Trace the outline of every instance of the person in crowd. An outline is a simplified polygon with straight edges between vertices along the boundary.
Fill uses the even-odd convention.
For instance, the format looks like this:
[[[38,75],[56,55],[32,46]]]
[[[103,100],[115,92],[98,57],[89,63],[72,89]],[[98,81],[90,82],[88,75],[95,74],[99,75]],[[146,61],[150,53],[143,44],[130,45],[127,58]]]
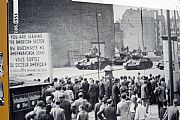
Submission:
[[[54,96],[52,95],[50,96],[46,96],[46,105],[51,105],[51,107],[54,107],[54,100],[53,102]]]
[[[76,114],[74,115],[77,115],[79,111],[79,107],[80,105],[84,105],[85,106],[85,110],[88,111],[92,110],[91,109],[91,104],[86,100],[88,99],[84,99],[83,96],[84,96],[82,92],[81,91],[78,95],[79,99],[78,99],[73,102],[71,106],[71,110]]]
[[[106,80],[104,84],[105,88],[105,96],[109,98],[110,98],[110,97],[112,94],[112,86],[111,86],[109,78],[106,78]]]
[[[86,77],[85,79],[84,77],[84,82],[82,84],[82,88],[84,96],[84,98],[88,100],[89,102],[89,93],[88,92],[89,88],[89,84]]]
[[[166,87],[165,78],[163,77],[160,79],[161,85],[162,86],[166,89]]]
[[[99,96],[104,96],[105,94],[105,87],[103,81],[105,79],[101,79],[99,85]]]
[[[147,79],[152,79],[153,77],[153,75],[151,74],[149,74],[149,78]]]
[[[179,120],[179,111],[177,107],[177,103],[178,103],[177,99],[174,99],[173,101],[173,105],[171,106],[167,109],[168,114],[167,117],[168,115],[168,120]]]
[[[99,102],[95,104],[94,110],[95,114],[95,120],[98,120],[97,114],[100,110],[100,106],[104,103],[102,102],[103,96],[99,96],[99,98],[98,96]]]
[[[135,83],[134,79],[131,79],[129,86],[129,96],[132,97],[130,96],[135,95]]]
[[[54,78],[53,84],[55,88],[59,87],[60,85],[58,81],[58,78]]]
[[[73,91],[73,84],[70,77],[69,79],[68,77],[67,81],[66,88],[70,88],[68,89]]]
[[[124,76],[124,80],[122,84],[124,84],[128,89],[128,86],[130,82],[129,80],[128,82],[127,76]]]
[[[119,101],[120,91],[118,87],[118,79],[115,79],[114,83],[112,87],[112,98],[114,102],[115,106],[116,107],[118,103],[120,100]]]
[[[160,110],[163,106],[163,102],[165,99],[165,88],[162,86],[161,85],[160,81],[158,84],[158,87],[155,88],[154,93],[155,94],[157,98],[158,108],[158,113],[160,116]]]
[[[157,81],[155,80],[156,78],[157,77],[150,79],[151,84],[152,88],[152,91],[154,91],[157,86]],[[151,99],[151,104],[156,104],[157,99],[156,101],[156,94],[155,96],[154,92],[152,92]]]
[[[167,120],[167,100],[166,100],[164,101],[163,102],[163,106],[160,110],[160,117],[159,115],[160,120]]]
[[[138,71],[137,81],[140,81],[141,79],[140,71],[139,73]]]
[[[60,100],[57,100],[56,102],[56,106],[55,107],[51,109],[51,114],[54,118],[54,120],[66,120],[65,114],[64,113],[64,109],[60,108]]]
[[[95,84],[96,94],[96,98],[95,96],[96,104],[98,102],[99,90],[99,80],[96,80]]]
[[[32,120],[30,119],[35,120],[41,119],[40,118],[41,115],[46,113],[46,110],[44,108],[44,102],[40,100],[40,101],[37,102],[37,104],[34,108],[34,110],[26,114],[25,118],[28,120]]]
[[[122,99],[121,100],[117,105],[117,114],[121,116],[121,120],[131,120],[130,105],[131,103],[129,99],[128,101],[127,94],[126,93],[122,93],[121,96]]]
[[[132,95],[131,98],[130,110],[131,116],[131,120],[134,120],[135,116],[135,113],[137,106],[136,96],[134,95]]]
[[[135,115],[135,119],[133,120],[145,120],[147,116],[146,115],[146,106],[145,108],[142,104],[142,101],[139,97],[137,100],[138,105],[136,109]]]
[[[71,91],[71,87],[72,86],[68,85],[67,84],[66,89],[64,92],[67,100],[71,102],[72,103],[74,99],[74,95],[72,89]]]
[[[148,108],[150,103],[150,92],[151,92],[149,87],[148,89],[147,78],[144,78],[144,82],[141,87],[141,97],[143,104],[146,108],[146,112],[148,112]]]
[[[78,99],[78,95],[81,85],[79,83],[78,79],[73,80],[75,81],[74,86],[73,84],[73,88],[74,98],[75,100]]]
[[[97,113],[98,118],[101,120],[105,117],[101,116],[103,114],[98,114],[100,113],[104,111],[104,110],[107,106],[107,102],[108,98],[106,96],[102,99],[102,103],[98,112]]]
[[[113,107],[113,100],[112,99],[108,99],[107,101],[107,105],[103,110],[103,111],[98,112],[97,116],[103,116],[101,115],[102,113],[104,118],[102,119],[109,120],[117,120],[116,109],[117,108]]]
[[[87,112],[85,110],[85,106],[84,105],[80,105],[79,107],[79,111],[77,115],[77,120],[89,120],[89,116]]]
[[[44,88],[42,92],[43,92],[43,98],[46,98],[46,96],[50,96],[52,93],[56,91],[55,87],[53,85],[52,83],[52,85],[48,85],[48,86]]]
[[[89,102],[91,103],[92,107],[93,110],[96,103],[96,98],[95,100],[96,96],[96,87],[94,83],[94,81],[95,80],[91,79],[90,84],[89,91],[88,89],[89,97]]]
[[[141,96],[141,83],[139,79],[135,84],[135,91],[134,91],[136,95],[137,93],[137,97],[140,98]]]
[[[51,110],[51,108],[52,108],[50,104],[49,103],[46,107],[46,113],[44,113],[41,115],[39,120],[54,120],[53,116],[50,114]]]
[[[66,98],[65,94],[61,94],[60,99],[60,108],[64,109],[64,112],[66,120],[71,120],[71,116],[72,112],[71,109],[71,105],[70,101],[66,100],[65,96]]]
[[[61,88],[63,87],[60,86],[58,87],[56,87],[56,91],[52,93],[54,96],[54,101],[60,100],[59,99],[59,98],[62,93]]]

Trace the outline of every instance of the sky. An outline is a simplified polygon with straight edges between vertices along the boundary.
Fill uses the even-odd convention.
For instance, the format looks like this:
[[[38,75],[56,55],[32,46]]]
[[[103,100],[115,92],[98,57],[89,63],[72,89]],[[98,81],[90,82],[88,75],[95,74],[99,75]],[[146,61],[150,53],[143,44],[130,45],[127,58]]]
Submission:
[[[132,8],[130,7],[117,5],[113,5],[114,13],[114,21],[116,21],[120,18],[121,20],[122,18],[123,13],[127,10],[126,9]]]
[[[119,21],[117,20],[122,19],[122,17],[123,13],[127,10],[126,9],[134,8],[132,9],[138,9],[135,7],[123,6],[117,5],[113,5],[114,13],[114,22]],[[174,17],[174,11],[171,10],[170,12],[170,16],[171,18]],[[163,10],[163,14],[165,18],[166,21],[166,10]],[[159,12],[160,15],[160,10],[158,10]],[[180,14],[178,10],[179,16]]]

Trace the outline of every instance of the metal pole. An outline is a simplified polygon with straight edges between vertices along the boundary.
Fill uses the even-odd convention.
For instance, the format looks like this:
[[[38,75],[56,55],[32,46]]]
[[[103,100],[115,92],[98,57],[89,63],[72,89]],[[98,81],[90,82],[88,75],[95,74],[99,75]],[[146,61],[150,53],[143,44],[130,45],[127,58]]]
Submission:
[[[98,78],[100,81],[100,74],[99,76],[100,66],[100,46],[99,41],[100,43],[99,36],[99,29],[98,18],[97,5],[96,3],[96,18],[97,28],[97,32],[98,46]]]
[[[175,66],[175,70],[179,70],[179,65],[178,52],[178,40],[177,27],[176,15],[176,11],[174,9],[174,23],[175,35],[177,38],[177,47],[176,45],[177,49],[176,52],[174,49],[174,53],[175,55],[175,51],[177,56],[174,55],[174,59],[175,63],[174,62]]]
[[[174,92],[173,89],[174,91],[173,87],[174,89],[173,81],[173,73],[172,58],[172,49],[171,40],[171,36],[170,21],[170,11],[169,10],[165,11],[167,12],[167,21],[168,35],[168,44],[169,58],[169,76],[170,90],[170,103],[172,106],[172,102],[174,98]]]
[[[144,48],[145,44],[144,46],[143,33],[143,15],[142,11],[143,13],[142,9],[141,7],[141,23],[142,35],[142,44],[143,48],[142,49],[144,53]]]
[[[175,24],[174,27],[175,25],[175,36],[177,36],[177,52],[176,50],[178,56],[179,51],[178,48],[178,43],[179,41],[178,40],[177,27],[176,15],[176,11],[174,11],[174,18],[175,22],[174,20]],[[178,58],[178,62],[179,64],[179,60]],[[176,57],[177,57],[177,56],[176,55]]]

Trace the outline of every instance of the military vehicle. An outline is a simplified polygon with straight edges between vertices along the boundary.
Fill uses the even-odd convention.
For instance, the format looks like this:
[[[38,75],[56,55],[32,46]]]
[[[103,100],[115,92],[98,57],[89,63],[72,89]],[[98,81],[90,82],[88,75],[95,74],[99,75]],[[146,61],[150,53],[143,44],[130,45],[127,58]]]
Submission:
[[[136,56],[132,56],[132,58],[125,63],[123,65],[126,70],[141,70],[148,69],[152,68],[153,64],[153,63],[149,58],[141,57],[143,56],[138,56],[134,55]]]
[[[109,59],[104,57],[100,57],[98,61],[98,57],[94,58],[85,58],[79,61],[74,63],[75,67],[81,70],[83,69],[88,70],[97,70],[100,65],[100,69],[104,69],[107,65],[112,65],[112,63]],[[99,63],[101,64],[98,64]]]
[[[123,65],[123,63],[127,62],[131,57],[129,56],[131,55],[125,52],[120,52],[122,53],[118,53],[114,58],[113,63],[115,65]]]

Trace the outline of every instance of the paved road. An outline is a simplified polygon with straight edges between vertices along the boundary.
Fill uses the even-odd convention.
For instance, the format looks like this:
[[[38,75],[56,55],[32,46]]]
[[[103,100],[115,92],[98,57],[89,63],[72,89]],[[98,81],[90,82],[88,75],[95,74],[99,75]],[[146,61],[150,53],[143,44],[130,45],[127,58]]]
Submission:
[[[74,78],[74,77],[83,76],[89,79],[90,78],[92,78],[96,80],[98,79],[98,71],[96,70],[78,70],[77,68],[73,67],[64,67],[62,68],[53,68],[52,73],[53,71],[53,75],[54,79],[55,77],[59,78],[66,77],[66,76]],[[151,74],[155,76],[156,75],[160,75],[164,76],[164,71],[162,70],[157,69],[154,65],[153,68],[144,70],[126,70],[122,67],[124,66],[113,66],[114,71],[113,72],[113,76],[116,77],[125,76],[123,75],[130,76],[137,76],[139,71],[142,74],[140,75],[144,75],[149,76],[147,75]],[[31,80],[39,78],[43,80],[47,78],[47,75],[41,75],[37,74],[39,75],[27,76],[21,76],[20,78],[28,80]],[[105,75],[103,70],[101,70],[100,73],[100,78]]]
[[[149,107],[149,111],[148,114],[149,112],[147,120],[159,120],[158,115],[158,109],[157,105],[152,105]],[[94,115],[94,111],[93,111],[89,113],[90,120],[95,120]]]

